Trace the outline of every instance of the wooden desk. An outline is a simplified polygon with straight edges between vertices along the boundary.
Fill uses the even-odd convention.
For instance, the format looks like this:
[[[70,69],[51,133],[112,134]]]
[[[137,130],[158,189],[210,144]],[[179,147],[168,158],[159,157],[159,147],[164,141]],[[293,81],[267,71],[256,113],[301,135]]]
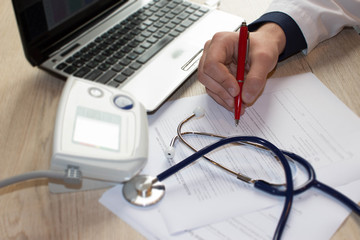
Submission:
[[[53,76],[36,68],[31,67],[24,56],[10,0],[2,0],[0,6],[0,136],[0,179],[35,170],[48,169],[52,150],[53,130],[57,106],[64,82]],[[100,204],[98,200],[105,190],[101,190],[62,194],[49,194],[47,180],[41,181],[32,181],[0,189],[0,239],[87,239],[143,239],[145,238]],[[279,64],[273,76],[276,77],[287,76],[311,71],[322,81],[351,109],[360,117],[360,37],[351,29],[346,29],[332,39],[321,44],[307,56],[299,54]],[[242,16],[249,22],[253,21],[264,12],[270,0],[223,0],[221,8],[226,11]],[[333,239],[360,239],[360,217],[350,216],[337,232]],[[195,73],[184,86],[171,97],[173,99],[205,92],[203,86],[196,81]]]

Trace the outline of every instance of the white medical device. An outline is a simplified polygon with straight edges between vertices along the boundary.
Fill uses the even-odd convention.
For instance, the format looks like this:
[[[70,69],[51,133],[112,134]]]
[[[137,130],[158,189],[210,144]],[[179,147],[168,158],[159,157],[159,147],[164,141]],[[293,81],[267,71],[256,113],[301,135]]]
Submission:
[[[115,183],[119,183],[127,181],[140,172],[147,162],[148,148],[148,127],[146,111],[142,105],[128,93],[105,85],[74,77],[70,77],[66,83],[59,103],[54,134],[53,152],[50,169],[56,171],[63,172],[70,167],[79,169],[83,179],[81,186],[71,185],[66,185],[62,182],[49,181],[49,188],[51,192],[63,192],[92,189],[111,186]]]

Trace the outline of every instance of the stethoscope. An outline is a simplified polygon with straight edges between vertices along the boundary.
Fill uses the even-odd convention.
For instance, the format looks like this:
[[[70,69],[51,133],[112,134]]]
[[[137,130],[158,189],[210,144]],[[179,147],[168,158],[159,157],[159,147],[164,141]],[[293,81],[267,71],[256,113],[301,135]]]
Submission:
[[[274,234],[273,239],[280,239],[291,209],[294,195],[304,192],[312,187],[314,187],[333,197],[343,203],[360,216],[360,206],[341,193],[327,185],[322,183],[316,179],[315,171],[311,164],[301,157],[294,153],[278,149],[275,145],[264,139],[254,136],[243,136],[227,137],[211,133],[192,131],[182,132],[182,126],[194,117],[201,117],[205,114],[202,108],[196,108],[193,114],[179,123],[177,130],[177,135],[171,141],[170,146],[165,153],[168,158],[174,157],[174,147],[176,140],[179,140],[195,152],[195,153],[188,157],[154,177],[146,175],[138,175],[123,185],[123,193],[126,200],[135,205],[144,207],[153,205],[163,198],[165,191],[165,187],[162,181],[197,160],[198,158],[203,157],[209,162],[233,175],[238,179],[252,185],[256,188],[270,194],[285,197],[284,206]],[[260,179],[254,179],[243,174],[235,172],[213,160],[205,155],[218,148],[231,143],[234,144],[249,146],[270,152],[283,167],[285,176],[285,183],[273,183]],[[196,149],[183,137],[189,135],[196,135],[213,137],[220,139],[216,142],[209,145],[199,150]],[[293,175],[296,164],[301,165],[308,177],[307,181],[294,189]]]

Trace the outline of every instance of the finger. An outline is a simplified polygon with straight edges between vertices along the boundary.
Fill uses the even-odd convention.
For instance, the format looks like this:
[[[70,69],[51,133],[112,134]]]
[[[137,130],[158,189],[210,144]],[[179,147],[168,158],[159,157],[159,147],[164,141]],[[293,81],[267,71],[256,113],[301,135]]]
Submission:
[[[232,34],[226,33],[219,33],[214,35],[213,39],[205,44],[204,52],[200,60],[199,69],[199,81],[203,84],[213,92],[215,93],[219,93],[222,91],[226,91],[233,97],[239,93],[239,89],[236,83],[236,79],[232,73],[235,65],[236,68],[236,61],[234,62],[235,57],[233,56],[236,52],[236,46],[237,38],[234,39]]]
[[[263,52],[255,51],[250,57],[251,62],[250,63],[250,67],[243,86],[242,95],[242,99],[244,103],[249,106],[252,105],[261,94],[265,86],[269,72],[274,68],[277,62],[277,58],[275,58],[267,52]]]
[[[209,55],[212,51],[217,51],[217,43],[215,43],[215,49],[213,44],[213,40],[206,42],[204,46],[204,50],[202,55],[200,59],[198,70],[198,78],[201,83],[206,87],[208,94],[220,104],[229,110],[233,108],[233,96],[230,94],[237,94],[235,89],[235,93],[231,92],[231,90],[225,89],[221,81],[217,76],[217,72],[224,72],[221,75],[229,74],[233,77],[229,71],[226,67],[221,70],[216,70],[214,75],[211,71],[205,69],[218,69],[218,67],[212,67],[211,62],[223,62],[216,53],[215,56],[210,54],[210,58]],[[235,81],[232,79],[230,79],[230,81]]]
[[[198,71],[198,78],[201,83],[205,86],[208,93],[212,93],[208,95],[210,95],[214,98],[218,98],[227,99],[232,98],[219,82],[214,79],[211,75],[207,74],[204,70],[204,65],[206,65],[207,60],[206,60],[210,45],[211,45],[211,41],[207,41],[204,47],[204,50],[199,62]],[[222,103],[221,105],[225,104],[226,103]]]
[[[261,94],[265,86],[266,82],[266,74],[265,76],[261,76],[257,75],[249,75],[246,77],[246,81],[244,83],[242,93],[242,99],[244,103],[248,106],[251,106]]]
[[[217,95],[207,88],[206,89],[207,94],[211,97],[219,104],[228,110],[233,112],[234,110],[234,98],[230,98],[230,101],[226,101],[222,98]]]
[[[230,107],[233,107],[234,97],[227,91],[223,88],[223,86],[209,76],[204,74],[200,77],[200,73],[199,76],[199,81],[203,83],[206,88],[207,92],[212,94],[208,94],[211,96],[215,99],[215,98],[219,98],[225,103],[221,103],[222,106],[226,105]],[[220,100],[216,101],[219,102],[219,101]]]

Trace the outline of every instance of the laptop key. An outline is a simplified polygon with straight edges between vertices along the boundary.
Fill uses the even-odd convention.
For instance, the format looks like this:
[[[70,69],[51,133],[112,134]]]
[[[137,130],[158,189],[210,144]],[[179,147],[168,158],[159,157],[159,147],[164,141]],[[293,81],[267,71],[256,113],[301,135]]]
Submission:
[[[134,53],[136,52],[132,52],[128,54],[127,57],[129,59],[133,61],[134,60],[138,57],[138,54]]]
[[[117,88],[120,84],[117,82],[113,80],[109,81],[106,85],[111,86]]]
[[[186,30],[186,28],[182,26],[179,26],[174,30],[181,33],[182,32]]]
[[[55,67],[57,68],[55,69],[62,70],[67,66],[67,64],[63,62],[64,63],[61,63]]]
[[[154,5],[160,8],[164,7],[168,2],[167,0],[163,0],[158,2]]]
[[[114,81],[121,83],[123,83],[127,78],[125,75],[121,74],[117,75],[114,79]]]
[[[113,65],[117,62],[118,59],[114,57],[112,57],[108,58],[105,62],[108,64]]]
[[[179,3],[178,3],[174,1],[175,2],[172,2],[166,5],[168,6],[165,7],[172,9],[176,7]]]
[[[192,22],[194,21],[192,21],[188,19],[184,21],[181,23],[181,26],[187,28],[194,23]]]
[[[74,66],[69,66],[65,68],[64,71],[65,73],[72,74],[73,73],[78,69]]]
[[[173,30],[168,34],[171,36],[176,37],[180,35],[180,32],[176,31],[177,30]]]
[[[118,63],[124,66],[126,66],[130,64],[131,62],[131,60],[126,58],[122,58],[124,59],[121,59]]]
[[[102,55],[99,55],[95,57],[94,60],[98,62],[101,62],[105,60],[106,58],[106,57]]]
[[[134,72],[135,71],[129,68],[127,68],[121,73],[124,75],[128,77],[132,75]]]
[[[105,84],[117,74],[115,71],[111,70],[108,71],[98,79],[95,81],[97,82]]]
[[[140,46],[134,49],[134,53],[138,54],[138,55],[142,54],[145,50],[146,49]]]
[[[112,69],[113,70],[117,72],[119,72],[123,70],[124,68],[124,66],[120,64],[117,64],[113,66]]]
[[[186,9],[186,7],[184,6],[178,5],[180,6],[178,6],[171,11],[172,13],[178,15],[178,14]]]
[[[91,69],[87,67],[83,67],[75,73],[74,76],[78,77],[82,77],[89,73],[91,70]]]
[[[137,62],[133,62],[129,67],[134,70],[138,70],[141,66],[141,64]]]
[[[76,58],[72,56],[68,58],[65,60],[65,62],[70,64],[75,61]]]
[[[86,76],[85,79],[92,80],[92,81],[96,79],[103,73],[102,71],[98,69],[94,69],[91,73]]]
[[[158,38],[151,36],[153,37],[149,37],[147,40],[147,42],[151,43],[152,44],[156,43],[158,40]]]
[[[104,63],[100,64],[98,68],[102,71],[105,71],[109,69],[111,65],[107,63]]]
[[[94,68],[97,66],[98,66],[99,63],[96,61],[90,61],[85,65],[88,67],[93,69]]]
[[[165,37],[152,46],[141,56],[137,59],[137,63],[138,62],[142,64],[146,63],[146,62],[151,58],[164,47],[175,38],[170,36],[165,36]]]

